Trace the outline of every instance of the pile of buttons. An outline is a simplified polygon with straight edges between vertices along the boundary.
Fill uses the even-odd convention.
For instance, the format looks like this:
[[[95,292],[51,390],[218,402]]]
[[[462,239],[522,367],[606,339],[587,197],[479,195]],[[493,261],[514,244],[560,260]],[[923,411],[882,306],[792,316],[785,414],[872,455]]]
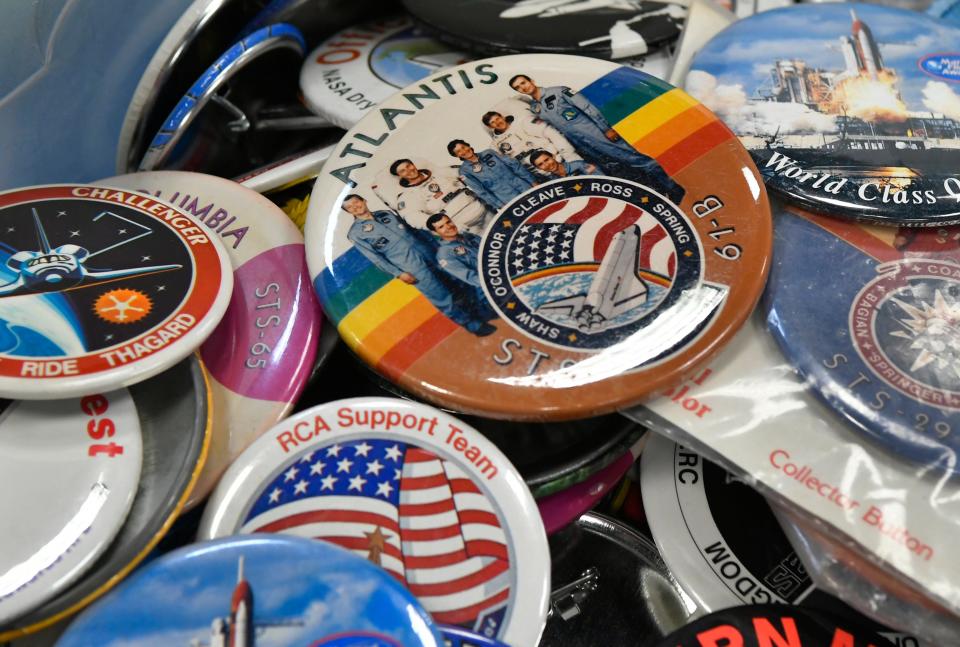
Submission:
[[[693,646],[932,645],[862,604],[837,599],[844,589],[816,577],[805,549],[820,520],[768,504],[753,478],[694,438],[670,413],[710,420],[710,434],[788,434],[763,407],[765,382],[756,383],[749,425],[688,394],[736,352],[767,339],[778,348],[751,363],[783,366],[827,406],[819,415],[863,448],[949,480],[958,469],[952,430],[960,404],[960,53],[956,3],[798,4],[785,0],[299,0],[133,0],[122,7],[81,2],[21,3],[0,33],[18,53],[0,76],[0,459],[0,513],[0,643],[13,645],[394,646]],[[836,486],[825,495],[837,506],[854,506]]]

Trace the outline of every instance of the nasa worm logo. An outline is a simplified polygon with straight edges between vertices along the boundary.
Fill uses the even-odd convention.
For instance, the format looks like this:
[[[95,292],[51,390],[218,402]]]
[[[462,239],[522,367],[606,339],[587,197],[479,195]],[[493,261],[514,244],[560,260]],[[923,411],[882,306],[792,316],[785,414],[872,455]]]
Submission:
[[[923,259],[882,264],[877,267],[878,276],[864,287],[858,295],[850,312],[850,328],[855,347],[862,358],[879,377],[894,388],[915,399],[942,409],[960,409],[960,286],[960,266],[949,262]]]
[[[663,197],[639,184],[608,177],[577,177],[544,184],[509,203],[489,228],[482,245],[480,264],[485,292],[502,317],[523,332],[551,344],[570,349],[590,351],[612,346],[647,326],[654,325],[664,308],[676,306],[685,293],[695,292],[702,282],[703,265],[700,241],[687,218]]]
[[[939,53],[925,56],[917,63],[921,70],[927,74],[936,78],[954,82],[960,82],[960,53]]]

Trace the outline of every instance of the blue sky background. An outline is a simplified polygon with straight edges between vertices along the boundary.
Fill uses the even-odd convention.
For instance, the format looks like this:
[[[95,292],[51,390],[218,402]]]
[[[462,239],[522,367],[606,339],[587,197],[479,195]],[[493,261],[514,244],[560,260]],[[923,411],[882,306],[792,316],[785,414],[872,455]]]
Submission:
[[[390,575],[355,555],[324,542],[288,537],[247,535],[240,546],[236,538],[189,546],[190,556],[185,559],[181,550],[176,561],[165,558],[152,563],[80,617],[58,644],[62,647],[87,647],[91,644],[106,647],[167,647],[188,646],[194,637],[209,642],[211,621],[218,616],[229,616],[231,597],[236,583],[239,554],[245,555],[245,578],[254,589],[254,620],[281,619],[301,619],[303,627],[269,629],[257,638],[258,647],[279,647],[294,644],[308,645],[326,635],[351,630],[377,631],[393,637],[402,644],[421,644],[410,629],[410,617],[396,609],[408,596]],[[237,545],[224,549],[224,543]]]
[[[719,83],[728,85],[741,84],[749,98],[754,98],[756,89],[766,80],[775,59],[804,59],[808,65],[831,71],[844,70],[844,59],[839,47],[839,37],[851,34],[852,22],[848,4],[799,4],[786,9],[767,11],[733,24],[716,37],[695,57],[691,69],[704,71],[716,77]],[[960,31],[941,26],[922,14],[859,3],[854,7],[858,16],[871,30],[878,44],[886,67],[893,67],[900,77],[899,88],[909,111],[925,111],[921,90],[933,78],[918,70],[917,63],[922,56],[931,53],[960,50]]]

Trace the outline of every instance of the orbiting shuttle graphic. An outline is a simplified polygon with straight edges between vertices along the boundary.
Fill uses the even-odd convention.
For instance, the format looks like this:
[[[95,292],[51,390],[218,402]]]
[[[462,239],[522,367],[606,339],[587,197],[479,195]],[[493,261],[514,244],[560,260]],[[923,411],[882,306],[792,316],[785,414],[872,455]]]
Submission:
[[[628,19],[618,20],[610,27],[608,35],[587,39],[579,42],[580,47],[608,41],[614,58],[641,55],[649,52],[649,47],[642,35],[633,29],[631,25],[658,16],[664,16],[674,21],[681,21],[686,18],[687,10],[683,5],[689,3],[683,0],[609,0],[521,0],[499,14],[501,18],[523,18],[533,16],[544,18],[599,9],[616,9],[626,11],[638,11],[636,15]],[[644,4],[657,3],[666,4],[664,8],[643,12]]]
[[[32,210],[40,250],[24,250],[16,252],[8,258],[5,266],[17,276],[14,280],[0,286],[0,296],[5,296],[23,288],[31,292],[46,292],[73,287],[82,283],[91,284],[113,279],[181,268],[181,264],[173,264],[121,269],[90,269],[85,266],[86,262],[97,255],[150,234],[153,230],[110,212],[103,212],[93,218],[94,223],[107,214],[143,230],[140,234],[92,253],[85,248],[74,244],[64,244],[52,249],[36,209]]]
[[[632,225],[614,236],[586,293],[560,299],[541,305],[536,311],[563,311],[576,318],[580,329],[586,331],[603,328],[606,322],[621,313],[646,301],[649,289],[645,280],[641,277],[639,261],[640,255],[641,231],[637,225]]]

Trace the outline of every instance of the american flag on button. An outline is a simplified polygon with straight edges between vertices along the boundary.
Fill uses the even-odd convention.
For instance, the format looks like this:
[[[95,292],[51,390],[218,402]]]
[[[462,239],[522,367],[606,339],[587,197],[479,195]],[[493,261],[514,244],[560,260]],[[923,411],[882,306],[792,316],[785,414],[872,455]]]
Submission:
[[[405,584],[438,623],[464,625],[493,635],[503,620],[512,587],[507,539],[492,504],[463,470],[425,449],[392,440],[367,439],[315,448],[289,462],[277,477],[263,487],[239,532],[283,533],[326,540],[352,550],[381,566]]]

